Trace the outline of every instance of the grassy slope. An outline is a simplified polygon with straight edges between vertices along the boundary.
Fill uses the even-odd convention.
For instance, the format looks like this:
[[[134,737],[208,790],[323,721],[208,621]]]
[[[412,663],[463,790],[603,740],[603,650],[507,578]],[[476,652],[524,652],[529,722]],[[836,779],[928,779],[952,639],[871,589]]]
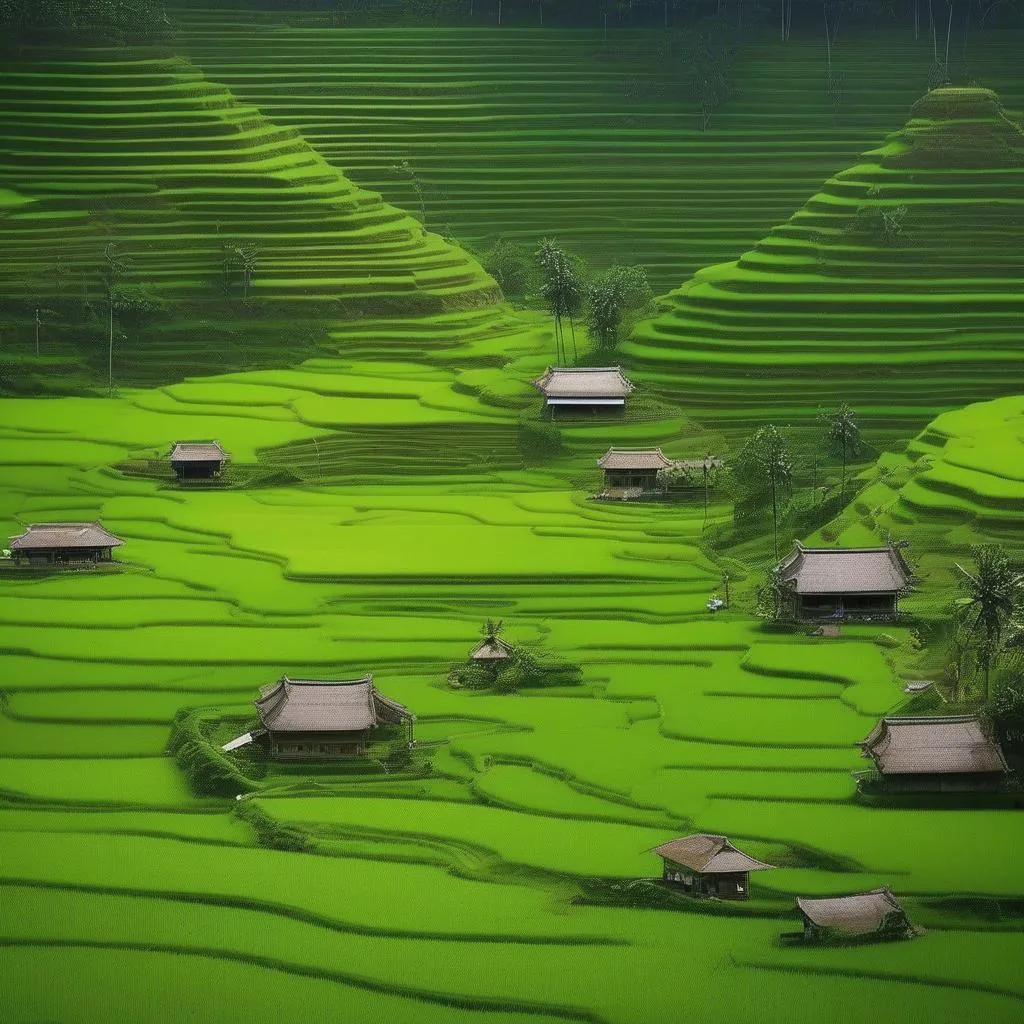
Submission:
[[[878,714],[900,703],[901,687],[870,627],[849,629],[837,644],[766,633],[739,612],[711,619],[701,610],[719,575],[698,550],[704,512],[697,505],[620,507],[587,503],[583,467],[609,442],[678,439],[681,420],[569,428],[569,454],[542,468],[524,469],[510,440],[517,410],[494,402],[510,356],[519,375],[542,357],[540,329],[505,333],[413,319],[338,327],[348,359],[126,392],[116,399],[6,400],[0,408],[0,533],[39,518],[99,518],[126,538],[123,573],[0,579],[0,641],[4,674],[0,745],[4,970],[20,1019],[221,1020],[226,1002],[256,1020],[282,1019],[299,1002],[325,1017],[412,1020],[596,1020],[628,1023],[679,1016],[745,1021],[756,998],[762,1020],[817,1022],[823,1004],[838,1021],[862,1020],[865,1012],[906,1020],[1020,1019],[1020,932],[983,901],[956,920],[927,901],[951,894],[1021,897],[1020,874],[1001,858],[963,863],[979,832],[1012,849],[1024,827],[1011,811],[894,813],[855,806],[850,771],[862,766],[855,745]],[[285,771],[256,802],[276,818],[313,828],[327,857],[260,849],[227,802],[196,802],[161,755],[175,708],[211,705],[244,714],[258,686],[285,671],[328,675],[373,668],[383,689],[417,710],[421,738],[437,743],[434,776],[420,780],[323,774],[318,792],[292,791]],[[656,873],[649,846],[692,827],[727,830],[754,854],[787,866],[765,876],[742,917],[581,907],[568,903],[580,875],[628,878]],[[917,943],[834,952],[779,948],[794,895],[846,891],[889,881],[931,931]],[[580,692],[506,697],[461,693],[443,687],[446,668],[471,646],[483,614],[504,615],[514,639],[543,638],[585,668]],[[160,453],[180,433],[218,435],[238,459],[293,472],[296,484],[240,491],[180,491],[115,467]]]

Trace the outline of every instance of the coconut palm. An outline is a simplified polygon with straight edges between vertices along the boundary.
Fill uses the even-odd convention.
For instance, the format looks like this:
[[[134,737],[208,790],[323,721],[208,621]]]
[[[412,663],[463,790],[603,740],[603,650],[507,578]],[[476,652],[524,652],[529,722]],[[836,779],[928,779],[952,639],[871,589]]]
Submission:
[[[1015,617],[1024,605],[1024,574],[1014,568],[1003,548],[998,545],[979,545],[972,549],[975,566],[974,572],[969,572],[957,563],[956,568],[960,575],[960,589],[963,596],[958,603],[957,616],[974,645],[976,658],[984,676],[984,696],[987,701],[990,694],[990,676],[1016,629]]]

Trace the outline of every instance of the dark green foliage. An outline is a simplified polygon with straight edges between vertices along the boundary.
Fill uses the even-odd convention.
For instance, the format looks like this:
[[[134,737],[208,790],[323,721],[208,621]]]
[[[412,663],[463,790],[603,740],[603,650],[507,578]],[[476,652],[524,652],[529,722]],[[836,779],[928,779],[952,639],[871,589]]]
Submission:
[[[482,259],[483,268],[495,279],[506,298],[514,302],[523,303],[533,286],[536,275],[536,268],[530,251],[524,246],[514,241],[499,237]]]
[[[1015,745],[1024,744],[1024,679],[1019,678],[1010,683],[1006,683],[997,689],[991,704],[990,711],[992,721],[1000,741]]]
[[[1004,549],[998,545],[976,545],[972,550],[975,566],[974,573],[969,572],[957,563],[962,597],[956,608],[958,623],[964,632],[968,651],[972,653],[984,678],[985,698],[989,697],[991,673],[1006,653],[1006,645],[1015,632],[1015,618],[1024,604],[1024,575],[1012,565]]]
[[[778,537],[778,526],[780,514],[789,498],[792,484],[793,465],[788,445],[777,428],[770,424],[758,428],[741,450],[733,464],[733,477],[742,491],[736,502],[736,516],[741,520],[752,512],[771,507],[775,558],[779,558]]]
[[[212,723],[195,710],[184,709],[174,717],[169,748],[193,790],[198,794],[231,797],[255,788],[252,780],[243,775],[236,765],[223,754],[207,735]]]
[[[631,314],[633,319],[648,308],[653,298],[644,268],[637,266],[616,266],[587,286],[588,307],[586,321],[592,337],[601,349],[614,349],[621,338],[624,318]]]
[[[484,663],[475,662],[471,660],[453,667],[449,675],[449,682],[458,688],[478,690],[491,690],[505,695],[527,689],[574,686],[581,683],[581,666],[569,662],[539,645],[512,644],[512,650],[508,659]]]
[[[306,833],[277,821],[256,805],[246,800],[238,801],[236,812],[237,816],[248,823],[253,829],[262,845],[273,849],[291,852],[303,852],[308,850],[311,844],[309,837]]]
[[[905,244],[907,240],[906,223],[909,211],[908,206],[900,204],[894,207],[883,207],[875,205],[860,206],[846,229],[847,233],[855,238],[861,238],[874,244],[892,247],[901,244]]]
[[[551,239],[543,239],[536,254],[536,260],[542,276],[540,291],[554,320],[557,359],[561,365],[568,365],[568,352],[565,344],[563,320],[569,320],[574,363],[578,357],[575,338],[575,319],[578,315],[583,302],[583,289],[579,274],[573,260]]]
[[[526,461],[541,461],[555,457],[561,452],[563,446],[562,435],[557,426],[549,421],[539,421],[528,418],[524,418],[519,421],[517,432],[517,439],[521,453]]]
[[[131,38],[151,39],[165,33],[169,27],[164,4],[155,0],[0,0],[0,30],[10,40],[23,36],[39,34],[69,36],[79,39],[90,36],[116,40]]]
[[[838,409],[824,414],[823,417],[827,425],[826,441],[832,454],[842,460],[841,495],[845,494],[846,474],[848,460],[858,455],[861,449],[861,435],[855,412],[845,402]]]

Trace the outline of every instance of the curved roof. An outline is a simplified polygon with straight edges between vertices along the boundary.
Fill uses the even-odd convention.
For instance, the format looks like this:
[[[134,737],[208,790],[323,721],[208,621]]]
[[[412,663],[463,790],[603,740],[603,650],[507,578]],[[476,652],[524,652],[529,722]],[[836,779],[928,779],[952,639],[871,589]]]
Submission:
[[[739,851],[724,836],[707,834],[694,834],[658,846],[652,851],[668,860],[702,874],[729,873],[770,869],[774,866],[756,860]]]
[[[888,915],[896,913],[905,918],[902,908],[886,886],[868,892],[833,898],[813,899],[797,898],[797,906],[807,919],[814,924],[850,936],[869,934],[880,930]]]
[[[544,375],[531,383],[549,398],[584,399],[624,399],[633,389],[633,385],[622,373],[618,365],[613,367],[549,368]]]
[[[35,524],[28,526],[22,534],[11,538],[10,544],[11,550],[23,550],[61,548],[96,548],[115,547],[123,545],[124,541],[111,533],[95,522],[83,523],[55,523]]]
[[[171,462],[191,462],[224,461],[230,457],[217,441],[211,442],[177,442],[173,447],[171,455]]]
[[[865,755],[872,757],[882,775],[1003,773],[1008,770],[999,747],[985,733],[979,720],[972,716],[900,717],[883,717],[862,744]]]
[[[404,706],[379,694],[373,684],[372,673],[359,679],[342,681],[310,680],[293,680],[285,676],[276,683],[264,688],[256,702],[262,726],[272,732],[347,732],[371,729],[383,722],[410,720],[414,717]]]
[[[665,456],[660,448],[646,449],[623,449],[611,447],[602,457],[597,460],[598,467],[603,469],[622,470],[658,470],[668,468],[674,463]]]
[[[512,647],[498,636],[488,636],[479,642],[470,653],[469,657],[473,660],[500,660],[510,658]]]
[[[873,548],[806,548],[798,542],[793,552],[777,566],[784,583],[789,585],[797,594],[847,594],[896,593],[907,587],[911,579],[910,571],[898,550],[892,546]]]

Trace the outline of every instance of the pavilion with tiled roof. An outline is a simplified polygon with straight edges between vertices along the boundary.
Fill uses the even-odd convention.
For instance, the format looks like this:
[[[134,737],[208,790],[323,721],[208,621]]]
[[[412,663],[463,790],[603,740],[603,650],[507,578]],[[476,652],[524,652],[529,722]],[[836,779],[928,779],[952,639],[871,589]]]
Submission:
[[[172,449],[170,458],[172,469],[179,479],[207,479],[220,475],[230,456],[217,441],[203,442],[176,442]]]
[[[23,533],[10,539],[10,549],[14,560],[20,563],[40,565],[90,562],[94,563],[111,561],[113,548],[123,545],[124,541],[108,531],[96,522],[58,522],[29,525]]]
[[[734,900],[740,900],[749,898],[749,872],[767,870],[773,866],[757,860],[741,852],[725,836],[709,834],[694,834],[662,844],[653,850],[663,861],[663,880],[679,886],[688,894]]]
[[[262,689],[256,703],[262,729],[267,736],[271,755],[284,759],[331,758],[361,756],[376,729],[382,726],[406,726],[409,742],[414,717],[408,709],[380,693],[374,686],[372,673],[358,679],[337,681],[292,679],[286,676]]]
[[[813,942],[875,938],[905,938],[911,934],[912,930],[904,910],[886,886],[866,892],[831,898],[797,898],[797,906],[803,916],[805,940]]]
[[[554,412],[558,409],[574,409],[595,411],[599,409],[620,409],[625,406],[627,397],[633,390],[633,385],[622,373],[618,366],[611,367],[549,368],[543,376],[533,381],[533,385],[544,395],[546,407]]]
[[[988,736],[976,716],[938,716],[932,717],[892,716],[882,718],[862,744],[863,755],[872,759],[884,790],[903,792],[951,792],[995,791],[1009,770],[998,744]]]
[[[776,568],[782,588],[790,597],[791,611],[795,617],[807,619],[854,617],[892,617],[898,614],[898,599],[911,585],[912,573],[896,545],[873,548],[808,548],[797,542],[792,553],[780,562]]]

